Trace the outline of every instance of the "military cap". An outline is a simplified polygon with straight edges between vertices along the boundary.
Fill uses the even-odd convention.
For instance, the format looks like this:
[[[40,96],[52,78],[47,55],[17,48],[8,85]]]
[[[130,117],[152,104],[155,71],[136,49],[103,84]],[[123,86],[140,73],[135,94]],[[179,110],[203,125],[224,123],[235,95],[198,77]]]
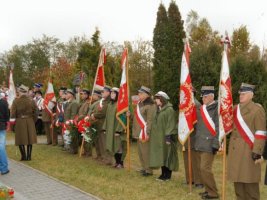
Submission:
[[[141,88],[137,91],[140,93],[146,93],[150,95],[151,95],[151,89],[147,87],[143,86],[141,86]]]
[[[111,90],[111,92],[119,92],[119,88],[115,87],[114,86]]]
[[[21,84],[18,89],[20,92],[25,93],[29,91],[29,88],[26,86],[22,84]]]
[[[60,89],[60,91],[64,91],[68,89],[65,87],[60,87],[59,91]]]
[[[81,93],[82,92],[85,93],[89,96],[91,94],[90,90],[86,89],[82,89]]]
[[[95,94],[99,96],[101,96],[101,90],[94,89],[93,92],[93,94]]]
[[[104,90],[110,92],[111,92],[111,87],[107,85],[105,85],[103,89]]]
[[[170,99],[168,95],[164,92],[163,91],[159,91],[159,92],[155,94],[156,99],[158,97],[162,97],[167,100],[169,100]]]
[[[42,97],[42,92],[41,91],[37,91],[33,93],[38,94],[40,94]]]
[[[75,95],[75,91],[74,93],[73,89],[68,89],[67,88],[66,93],[69,93],[73,95],[74,97]]]
[[[44,85],[41,83],[36,83],[35,82],[34,87],[39,88],[40,88]]]
[[[246,83],[242,83],[239,90],[239,93],[254,92],[255,86],[255,85],[248,84]]]
[[[202,86],[201,89],[201,97],[211,94],[214,94],[215,90],[214,91],[214,86]]]

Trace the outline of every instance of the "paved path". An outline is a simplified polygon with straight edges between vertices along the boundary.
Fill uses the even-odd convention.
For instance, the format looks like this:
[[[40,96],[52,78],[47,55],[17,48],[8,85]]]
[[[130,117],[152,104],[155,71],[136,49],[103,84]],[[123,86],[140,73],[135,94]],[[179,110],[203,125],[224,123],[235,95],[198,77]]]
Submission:
[[[82,191],[77,188],[68,185],[60,181],[50,177],[43,173],[39,171],[20,163],[13,160],[9,160],[9,165],[10,173],[6,175],[0,176],[0,183],[13,188],[15,192],[15,196],[14,200],[77,200],[94,200],[99,199],[91,195]]]

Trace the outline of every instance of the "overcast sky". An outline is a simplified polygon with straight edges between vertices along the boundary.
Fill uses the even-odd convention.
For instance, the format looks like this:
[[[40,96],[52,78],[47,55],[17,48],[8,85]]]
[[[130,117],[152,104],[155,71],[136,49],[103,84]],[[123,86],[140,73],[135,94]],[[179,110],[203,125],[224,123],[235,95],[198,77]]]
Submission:
[[[94,32],[96,27],[100,28],[102,41],[116,41],[121,43],[126,40],[134,40],[141,38],[151,40],[156,20],[156,15],[159,3],[163,2],[167,9],[171,0],[72,0],[0,0],[0,52],[8,50],[15,44],[25,44],[35,38],[39,38],[44,34],[50,36],[54,36],[65,42],[71,37],[84,35],[91,36]],[[183,19],[185,20],[187,15],[190,10],[194,10],[202,17],[206,17],[214,30],[219,30],[222,34],[226,30],[230,33],[241,25],[246,25],[250,33],[251,42],[256,43],[262,48],[264,43],[267,47],[267,0],[176,0]]]

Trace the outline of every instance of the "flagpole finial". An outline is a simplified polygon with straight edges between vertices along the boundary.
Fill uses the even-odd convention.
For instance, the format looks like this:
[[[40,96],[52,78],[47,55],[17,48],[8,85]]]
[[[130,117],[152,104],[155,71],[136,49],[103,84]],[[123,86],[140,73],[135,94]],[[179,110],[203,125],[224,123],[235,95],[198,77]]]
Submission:
[[[224,47],[224,50],[226,50],[231,47],[231,41],[227,31],[225,31],[225,36],[224,38],[222,34],[221,37],[221,43]]]
[[[10,66],[10,68],[13,72],[14,67],[14,63],[11,63]]]

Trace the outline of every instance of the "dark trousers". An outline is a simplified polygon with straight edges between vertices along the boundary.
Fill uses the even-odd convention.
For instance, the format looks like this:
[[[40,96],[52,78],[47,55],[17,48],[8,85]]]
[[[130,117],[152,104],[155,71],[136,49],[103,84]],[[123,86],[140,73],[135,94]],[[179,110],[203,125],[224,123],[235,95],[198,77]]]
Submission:
[[[36,132],[38,135],[43,134],[43,121],[41,119],[37,119],[36,123],[35,121]]]

